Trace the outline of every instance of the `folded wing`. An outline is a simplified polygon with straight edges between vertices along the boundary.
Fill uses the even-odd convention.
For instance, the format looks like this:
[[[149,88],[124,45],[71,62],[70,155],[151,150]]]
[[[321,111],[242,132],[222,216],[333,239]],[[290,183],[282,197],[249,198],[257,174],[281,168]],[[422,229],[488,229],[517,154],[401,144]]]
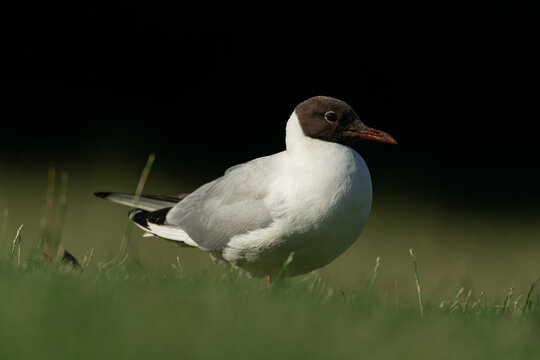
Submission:
[[[231,168],[220,178],[201,187],[177,204],[167,213],[164,225],[178,228],[188,234],[191,239],[200,247],[208,251],[221,251],[234,236],[267,227],[274,221],[273,215],[268,206],[268,199],[269,189],[276,176],[276,158],[279,154],[271,156],[257,159]]]

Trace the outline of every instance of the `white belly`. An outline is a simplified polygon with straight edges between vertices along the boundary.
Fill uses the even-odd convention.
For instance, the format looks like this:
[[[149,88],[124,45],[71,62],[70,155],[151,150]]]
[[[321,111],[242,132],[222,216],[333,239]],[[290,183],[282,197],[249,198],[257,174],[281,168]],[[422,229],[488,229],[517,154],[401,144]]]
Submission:
[[[368,197],[361,198],[356,198],[361,206],[355,206],[348,204],[350,206],[344,206],[331,216],[324,221],[319,227],[306,232],[292,236],[285,241],[278,251],[280,252],[282,258],[286,253],[288,257],[290,252],[294,252],[294,260],[291,266],[291,275],[306,273],[326,265],[335,259],[352,245],[360,235],[366,224],[369,216],[371,205],[371,193]]]

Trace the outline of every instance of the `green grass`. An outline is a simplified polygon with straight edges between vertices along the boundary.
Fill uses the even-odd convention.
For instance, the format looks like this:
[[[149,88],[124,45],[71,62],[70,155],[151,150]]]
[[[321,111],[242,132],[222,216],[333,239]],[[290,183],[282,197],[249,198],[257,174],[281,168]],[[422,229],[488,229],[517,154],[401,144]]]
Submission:
[[[540,285],[535,281],[540,274],[539,245],[540,232],[534,214],[517,217],[452,209],[429,201],[398,194],[376,196],[371,220],[360,240],[336,261],[318,272],[278,282],[268,291],[263,280],[249,279],[235,271],[212,264],[206,255],[197,250],[178,248],[168,242],[140,237],[140,232],[127,230],[127,209],[95,199],[91,195],[93,191],[135,189],[139,172],[135,169],[114,169],[103,167],[70,170],[69,194],[63,203],[60,199],[68,190],[66,181],[55,180],[57,192],[38,171],[11,167],[0,180],[0,209],[7,209],[0,222],[0,359],[126,358],[249,359],[498,359],[536,359],[540,350]],[[159,162],[153,167],[158,174],[148,178],[147,192],[184,192],[206,179],[187,179],[185,184],[175,184],[159,174]],[[64,248],[76,257],[82,268],[61,262]],[[126,175],[104,180],[110,173]],[[23,223],[19,239],[15,234]],[[129,236],[128,246],[121,240]],[[19,244],[21,251],[20,267],[18,257]],[[408,251],[414,247],[414,258]]]
[[[99,264],[91,263],[83,272],[57,265],[46,270],[46,264],[35,262],[21,271],[4,261],[0,273],[0,358],[75,358],[79,359],[112,358],[198,358],[273,359],[277,358],[342,359],[363,357],[380,359],[447,358],[477,359],[482,358],[534,358],[540,349],[538,337],[540,315],[536,298],[523,313],[525,299],[491,302],[481,299],[467,299],[462,296],[447,300],[442,307],[432,303],[426,303],[424,318],[420,316],[417,304],[405,302],[396,303],[364,290],[341,292],[332,288],[317,273],[275,284],[270,291],[265,288],[264,282],[246,278],[233,271],[224,271],[218,276],[207,272],[186,276],[172,268],[170,273],[157,275],[144,271],[129,271],[126,266],[101,269]]]

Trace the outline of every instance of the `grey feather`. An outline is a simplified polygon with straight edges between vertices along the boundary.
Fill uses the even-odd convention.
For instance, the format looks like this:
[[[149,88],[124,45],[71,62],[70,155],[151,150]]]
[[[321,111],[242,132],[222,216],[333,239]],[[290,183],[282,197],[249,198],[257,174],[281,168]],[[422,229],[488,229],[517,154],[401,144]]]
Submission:
[[[222,177],[204,185],[189,195],[181,202],[174,206],[167,215],[167,224],[177,226],[183,230],[200,246],[209,251],[222,251],[232,237],[254,230],[264,228],[274,222],[270,209],[265,205],[264,201],[268,194],[268,187],[275,172],[275,155],[254,160],[228,169]]]
[[[135,194],[119,193],[99,192],[94,194],[95,196],[120,204],[132,207],[136,207],[145,210],[152,211],[173,206],[186,197],[189,194],[160,195],[142,195],[137,203],[135,200]]]

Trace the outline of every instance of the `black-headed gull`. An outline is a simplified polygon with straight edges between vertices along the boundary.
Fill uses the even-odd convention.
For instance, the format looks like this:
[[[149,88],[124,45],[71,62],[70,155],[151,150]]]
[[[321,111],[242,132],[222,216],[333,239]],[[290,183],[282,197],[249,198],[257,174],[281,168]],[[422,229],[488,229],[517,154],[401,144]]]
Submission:
[[[131,214],[133,221],[149,234],[197,248],[210,253],[216,260],[232,262],[253,276],[270,276],[278,273],[291,253],[295,255],[288,269],[290,275],[302,274],[327,265],[347,249],[359,237],[369,218],[372,200],[372,185],[369,171],[364,160],[351,146],[358,139],[367,139],[396,144],[395,139],[385,132],[365,126],[350,106],[341,100],[324,96],[315,96],[299,104],[291,115],[286,126],[286,151],[260,158],[229,168],[223,176],[202,186],[190,194],[172,195],[142,196],[135,210]],[[99,197],[132,207],[134,195],[119,193],[95,193]]]

